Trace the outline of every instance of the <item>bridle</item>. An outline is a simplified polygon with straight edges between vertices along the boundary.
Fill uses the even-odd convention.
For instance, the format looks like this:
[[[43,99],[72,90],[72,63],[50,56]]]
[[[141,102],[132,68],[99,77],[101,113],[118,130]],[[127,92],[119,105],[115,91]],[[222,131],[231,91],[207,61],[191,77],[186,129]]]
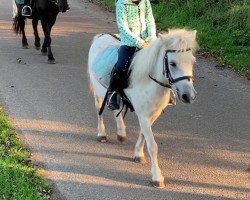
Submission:
[[[170,88],[172,88],[172,85],[177,82],[183,80],[187,79],[188,81],[193,80],[193,76],[182,76],[174,79],[171,74],[169,67],[168,60],[168,53],[181,53],[189,51],[192,49],[188,48],[184,50],[167,50],[165,51],[165,55],[163,59],[163,75],[167,78],[169,83],[163,83],[154,78],[150,75],[149,76],[150,80],[151,79],[158,84],[163,87]]]

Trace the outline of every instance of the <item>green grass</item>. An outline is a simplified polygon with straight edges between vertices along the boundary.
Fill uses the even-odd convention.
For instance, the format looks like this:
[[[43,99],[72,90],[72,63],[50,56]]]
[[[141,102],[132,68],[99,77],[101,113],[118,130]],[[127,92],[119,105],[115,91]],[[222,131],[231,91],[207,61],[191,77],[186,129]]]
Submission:
[[[170,28],[188,28],[197,30],[198,43],[199,43],[201,51],[209,53],[220,60],[223,63],[228,65],[234,69],[250,75],[250,4],[248,0],[206,0],[202,1],[198,0],[151,0],[154,14],[158,30],[166,30]],[[110,10],[115,10],[114,0],[100,0],[100,2],[107,6]]]
[[[4,114],[0,105],[0,200],[41,200],[48,199],[50,191],[50,186],[44,182],[38,173],[38,171],[34,169],[29,159],[30,154],[18,138],[14,130],[11,128],[7,118]]]

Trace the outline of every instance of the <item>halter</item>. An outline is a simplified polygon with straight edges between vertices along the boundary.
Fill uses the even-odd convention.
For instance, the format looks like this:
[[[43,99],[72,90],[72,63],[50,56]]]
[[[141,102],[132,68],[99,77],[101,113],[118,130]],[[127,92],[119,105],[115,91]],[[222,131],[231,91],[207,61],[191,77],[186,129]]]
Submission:
[[[191,50],[192,49],[188,48],[184,50],[167,50],[165,51],[165,55],[163,59],[163,75],[168,79],[169,83],[163,83],[157,80],[150,75],[149,76],[150,80],[151,79],[158,84],[163,87],[170,88],[172,88],[172,85],[177,82],[183,80],[187,79],[188,81],[193,80],[193,76],[185,76],[179,77],[174,79],[171,74],[169,67],[168,60],[168,53],[179,53],[186,52]]]

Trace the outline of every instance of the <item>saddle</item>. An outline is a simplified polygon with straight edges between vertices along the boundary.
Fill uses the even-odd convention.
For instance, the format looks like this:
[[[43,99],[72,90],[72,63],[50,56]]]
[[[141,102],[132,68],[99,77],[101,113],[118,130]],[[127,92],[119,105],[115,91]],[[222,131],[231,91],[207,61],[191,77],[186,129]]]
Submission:
[[[98,82],[103,86],[103,87],[108,88],[110,80],[110,75],[113,68],[118,58],[118,53],[117,53],[120,46],[119,43],[120,43],[120,39],[118,35],[108,34],[115,38],[115,42],[111,44],[108,48],[101,53],[96,60],[92,65],[90,69]],[[117,115],[121,114],[122,110],[125,109],[124,116],[124,118],[129,108],[131,112],[135,111],[130,101],[126,95],[123,90],[127,88],[129,85],[127,81],[130,74],[130,72],[128,72],[126,79],[122,80],[123,83],[120,83],[124,86],[118,92],[122,104],[120,112]],[[106,94],[101,108],[99,112],[99,115],[101,115],[103,111],[107,101],[107,94]],[[105,34],[100,34],[99,37],[103,35]]]

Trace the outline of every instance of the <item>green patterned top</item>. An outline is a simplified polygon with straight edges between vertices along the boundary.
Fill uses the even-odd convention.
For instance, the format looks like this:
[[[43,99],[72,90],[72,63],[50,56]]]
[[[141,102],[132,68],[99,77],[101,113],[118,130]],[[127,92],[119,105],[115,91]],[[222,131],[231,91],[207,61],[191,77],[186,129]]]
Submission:
[[[116,17],[117,21],[118,29],[120,33],[121,43],[121,45],[134,46],[140,48],[144,42],[145,41],[151,40],[152,38],[156,37],[156,28],[151,6],[149,0],[141,0],[139,4],[137,5],[130,0],[118,0],[116,4]]]
[[[19,4],[26,4],[26,0],[16,0],[16,3]]]

